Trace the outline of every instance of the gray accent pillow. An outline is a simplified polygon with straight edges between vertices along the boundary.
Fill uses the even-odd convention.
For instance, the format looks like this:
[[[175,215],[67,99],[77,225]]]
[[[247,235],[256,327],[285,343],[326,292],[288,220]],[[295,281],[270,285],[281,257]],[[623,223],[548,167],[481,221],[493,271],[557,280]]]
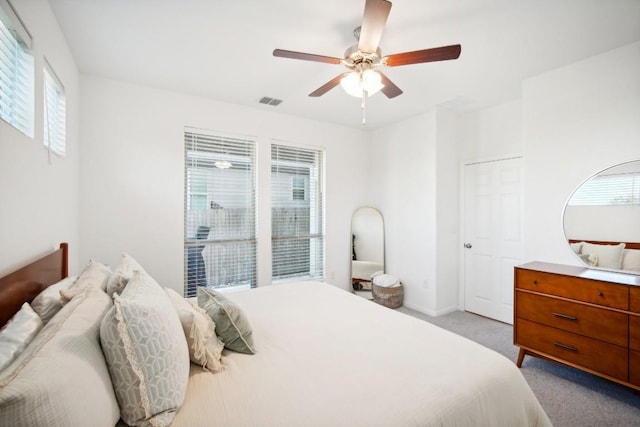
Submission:
[[[119,405],[122,420],[129,425],[158,427],[170,425],[177,411],[184,401],[188,384],[190,364],[189,352],[178,314],[162,288],[147,274],[142,271],[135,270],[122,293],[113,295],[114,305],[105,316],[101,324],[100,335],[103,350]]]
[[[252,331],[248,318],[240,308],[234,303],[216,291],[202,287],[198,287],[197,293],[198,305],[205,310],[212,319],[215,324],[215,329],[216,333],[224,343],[225,347],[234,351],[247,354],[255,354],[255,347],[253,342]]]

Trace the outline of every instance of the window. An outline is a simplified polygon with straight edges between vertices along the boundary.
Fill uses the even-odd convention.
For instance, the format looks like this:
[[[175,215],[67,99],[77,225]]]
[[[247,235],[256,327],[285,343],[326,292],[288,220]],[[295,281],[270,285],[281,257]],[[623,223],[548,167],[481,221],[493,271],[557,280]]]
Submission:
[[[64,88],[48,63],[45,58],[44,79],[44,132],[43,143],[48,150],[61,156],[64,156],[66,151],[66,105]]]
[[[34,64],[33,56],[28,52],[31,46],[31,37],[22,24],[19,18],[7,0],[0,0],[0,118],[28,136],[33,138],[34,132]]]
[[[572,196],[568,204],[571,205],[580,205],[584,206],[589,205],[640,205],[640,173],[624,173],[626,174],[606,175],[599,175],[591,179],[582,185]]]
[[[271,150],[272,231],[272,271],[273,281],[290,278],[324,279],[324,228],[323,175],[323,151],[273,144]]]
[[[292,200],[297,200],[304,201],[306,192],[305,192],[307,181],[304,176],[299,176],[295,175],[291,177],[292,179]]]
[[[196,296],[197,285],[217,288],[232,287],[256,287],[256,215],[255,176],[256,158],[255,141],[246,138],[217,135],[203,130],[187,128],[185,132],[185,225],[184,229],[185,269],[185,295]]]

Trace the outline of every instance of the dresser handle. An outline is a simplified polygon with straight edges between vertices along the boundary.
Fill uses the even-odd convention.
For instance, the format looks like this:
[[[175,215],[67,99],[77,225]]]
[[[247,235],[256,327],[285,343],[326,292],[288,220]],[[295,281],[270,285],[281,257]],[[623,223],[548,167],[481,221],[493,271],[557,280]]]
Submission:
[[[560,318],[574,321],[578,319],[576,317],[560,313],[554,312],[553,311],[553,315],[556,317]]]
[[[603,297],[604,295],[602,291],[599,291],[598,294],[599,297]]]
[[[573,352],[577,352],[578,350],[577,348],[567,345],[557,342],[553,342],[554,346],[562,348]]]
[[[536,285],[538,285],[538,281],[537,280],[533,280],[533,284]]]

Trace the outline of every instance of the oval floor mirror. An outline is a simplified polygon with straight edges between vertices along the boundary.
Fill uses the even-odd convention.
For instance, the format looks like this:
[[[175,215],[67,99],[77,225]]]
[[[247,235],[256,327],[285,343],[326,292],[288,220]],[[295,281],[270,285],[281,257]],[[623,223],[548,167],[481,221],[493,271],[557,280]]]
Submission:
[[[372,276],[384,273],[384,223],[382,215],[376,208],[370,207],[360,207],[353,213],[351,223],[352,258],[351,265],[351,281],[354,292],[359,295],[371,299],[372,297],[371,292],[372,286],[371,284]]]

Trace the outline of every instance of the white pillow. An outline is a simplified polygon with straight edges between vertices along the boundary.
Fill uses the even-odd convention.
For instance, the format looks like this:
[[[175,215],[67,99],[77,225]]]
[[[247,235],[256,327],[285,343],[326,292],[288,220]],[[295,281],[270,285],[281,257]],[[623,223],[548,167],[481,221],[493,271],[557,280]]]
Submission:
[[[44,324],[37,313],[33,310],[29,304],[25,302],[20,309],[8,322],[0,331],[0,371],[10,365],[13,360],[24,350],[42,328]]]
[[[48,287],[35,297],[31,303],[31,307],[39,316],[45,325],[63,306],[63,301],[60,292],[71,287],[77,278],[77,276],[70,276]]]
[[[111,299],[101,290],[91,286],[81,294],[68,303],[44,327],[27,347],[10,366],[0,373],[0,426],[114,426],[120,417],[118,406],[100,344],[99,335],[100,324],[105,313],[112,305]]]
[[[106,287],[106,291],[109,296],[111,296],[115,293],[121,293],[133,275],[134,270],[137,270],[141,272],[146,273],[142,266],[130,255],[125,252],[121,252],[121,259],[119,264],[107,282]]]
[[[215,372],[222,370],[221,358],[221,354],[225,344],[215,335],[215,324],[205,311],[197,305],[197,302],[188,301],[172,289],[164,288],[179,316],[182,326],[189,348],[189,352],[191,361],[202,366],[207,370]]]
[[[185,397],[188,383],[190,366],[189,350],[181,324],[173,305],[164,291],[149,275],[136,269],[122,293],[113,295],[114,306],[106,314],[101,324],[100,337],[105,358],[110,372],[114,390],[119,403],[122,420],[129,425],[169,426]]]
[[[624,249],[622,257],[622,269],[625,270],[637,272],[640,272],[640,250],[636,249]]]
[[[586,242],[582,242],[582,253],[597,257],[597,266],[599,267],[615,269],[620,269],[622,260],[622,252],[625,247],[624,242],[617,245],[598,244],[594,244]]]
[[[111,271],[109,267],[92,259],[90,259],[87,264],[79,275],[76,281],[68,288],[60,291],[60,295],[64,304],[71,300],[75,296],[83,292],[87,286],[96,286],[105,292],[107,281],[111,275]]]

